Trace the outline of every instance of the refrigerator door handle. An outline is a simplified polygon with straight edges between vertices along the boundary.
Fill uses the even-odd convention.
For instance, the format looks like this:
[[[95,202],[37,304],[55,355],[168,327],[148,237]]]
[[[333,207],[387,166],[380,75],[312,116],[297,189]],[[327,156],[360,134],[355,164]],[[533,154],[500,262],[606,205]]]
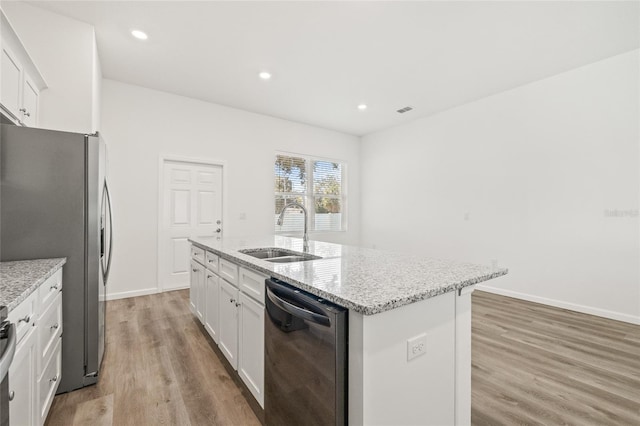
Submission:
[[[112,257],[113,241],[113,231],[112,210],[112,206],[110,194],[107,181],[105,178],[104,185],[104,191],[107,202],[108,209],[109,225],[109,240],[108,242],[109,246],[108,251],[107,264],[103,273],[103,281],[105,285],[106,285],[109,274],[110,273]]]

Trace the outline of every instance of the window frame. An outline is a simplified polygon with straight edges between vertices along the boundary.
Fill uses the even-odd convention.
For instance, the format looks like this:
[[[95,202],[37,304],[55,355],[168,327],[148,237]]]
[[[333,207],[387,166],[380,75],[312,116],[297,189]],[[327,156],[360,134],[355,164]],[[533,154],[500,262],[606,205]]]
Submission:
[[[274,190],[274,204],[276,197],[294,198],[301,197],[308,212],[309,227],[308,234],[315,234],[338,233],[347,232],[348,228],[348,219],[347,206],[348,202],[347,185],[348,165],[346,161],[333,158],[323,157],[284,151],[276,151],[274,157],[274,165],[276,159],[279,155],[304,159],[305,163],[305,167],[306,179],[304,192],[279,192]],[[314,170],[313,163],[319,161],[341,164],[341,180],[340,195],[336,195],[315,193],[314,182]],[[315,213],[315,200],[320,197],[337,199],[340,200],[341,225],[339,230],[316,230]],[[276,235],[293,236],[299,236],[300,231],[278,230],[278,225],[274,225],[274,231]]]

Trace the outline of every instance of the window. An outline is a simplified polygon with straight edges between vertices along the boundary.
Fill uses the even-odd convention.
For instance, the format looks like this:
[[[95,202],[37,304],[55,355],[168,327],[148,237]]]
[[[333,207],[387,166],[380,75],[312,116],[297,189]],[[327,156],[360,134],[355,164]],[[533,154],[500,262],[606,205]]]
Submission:
[[[277,226],[277,219],[284,206],[289,203],[295,201],[302,205],[307,209],[309,216],[309,231],[342,231],[346,229],[346,219],[345,208],[346,204],[345,181],[345,163],[329,160],[312,158],[294,154],[276,154],[274,170],[275,176],[275,231],[279,233],[300,232],[303,228],[304,217],[302,209],[291,207],[286,210],[282,226]]]

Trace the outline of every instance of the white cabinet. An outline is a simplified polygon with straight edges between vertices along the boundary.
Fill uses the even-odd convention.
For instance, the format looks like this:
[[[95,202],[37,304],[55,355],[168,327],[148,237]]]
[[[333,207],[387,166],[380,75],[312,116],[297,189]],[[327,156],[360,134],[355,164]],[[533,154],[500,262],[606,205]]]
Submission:
[[[46,88],[46,84],[42,76],[4,14],[0,9],[1,28],[0,71],[0,110],[17,124],[22,124],[28,126],[37,126],[39,111],[39,97],[40,91]]]
[[[244,267],[240,267],[233,262],[192,245],[191,253],[192,257],[191,287],[191,309],[198,317],[231,366],[236,370],[241,378],[260,405],[264,406],[264,291],[266,276]],[[197,314],[199,300],[204,300],[204,315]]]
[[[219,264],[219,276],[235,286],[237,286],[238,280],[238,266],[232,262],[224,259],[220,259]]]
[[[39,424],[43,426],[50,408],[61,377],[61,339],[56,339],[57,345],[45,367],[38,382],[38,408],[39,406],[38,418]]]
[[[255,300],[264,305],[265,291],[265,280],[267,277],[243,267],[239,267],[239,279],[240,285],[239,287],[242,292],[254,298]]]
[[[205,290],[205,307],[204,324],[205,328],[212,338],[215,343],[219,343],[219,283],[220,279],[216,274],[209,270],[206,271]]]
[[[31,311],[30,307],[35,305],[37,301],[37,294],[33,293],[30,297],[13,310],[9,316],[10,321],[16,324],[18,331],[17,337],[18,341],[14,358],[9,371],[10,425],[38,425],[37,418],[37,346],[36,313]],[[29,307],[30,314],[24,315],[25,306]]]
[[[20,426],[43,425],[47,416],[61,377],[62,294],[62,272],[60,268],[26,299],[10,312],[9,320],[16,324],[18,341],[13,362],[9,370],[10,396],[10,424]]]
[[[239,340],[238,373],[250,391],[262,407],[264,407],[264,306],[255,301],[244,293],[240,293],[240,321]]]
[[[38,411],[37,416],[38,424],[44,424],[60,381],[61,375],[61,353],[63,328],[62,313],[62,270],[60,269],[41,286],[38,291],[39,302],[38,307],[38,323],[37,330],[38,338],[37,369],[38,373],[37,390],[38,394],[37,405]]]
[[[201,322],[203,322],[205,305],[204,294],[204,266],[195,261],[191,261],[190,293],[190,304],[192,312],[198,317]]]
[[[239,292],[237,288],[221,278],[220,283],[220,294],[219,313],[220,317],[219,332],[219,347],[233,368],[237,370],[238,354],[238,309],[240,305],[238,298]]]
[[[33,127],[37,126],[39,113],[39,90],[31,78],[25,74],[23,84],[22,109],[18,111],[22,113],[22,121],[25,126]]]
[[[0,63],[1,67],[0,74],[1,79],[0,102],[7,112],[16,117],[21,115],[19,110],[22,106],[21,92],[22,76],[22,67],[11,50],[7,47],[3,45],[1,54]]]

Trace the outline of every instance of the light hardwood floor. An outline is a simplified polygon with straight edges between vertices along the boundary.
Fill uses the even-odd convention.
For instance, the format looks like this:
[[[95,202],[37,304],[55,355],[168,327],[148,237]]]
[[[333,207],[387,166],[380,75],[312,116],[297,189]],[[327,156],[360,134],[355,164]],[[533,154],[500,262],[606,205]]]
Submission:
[[[633,325],[487,293],[475,291],[472,300],[472,424],[480,425],[640,425],[640,326]]]
[[[94,425],[261,425],[240,389],[236,384],[212,348],[213,342],[204,336],[204,331],[189,310],[189,290],[183,290],[107,302],[107,348],[98,384],[55,397],[47,422],[47,426]]]
[[[477,425],[640,425],[640,327],[477,291],[473,293],[472,382],[472,424]],[[213,345],[189,311],[187,290],[107,302],[107,351],[98,385],[55,397],[47,425],[260,425],[246,400],[247,394],[228,373]]]

